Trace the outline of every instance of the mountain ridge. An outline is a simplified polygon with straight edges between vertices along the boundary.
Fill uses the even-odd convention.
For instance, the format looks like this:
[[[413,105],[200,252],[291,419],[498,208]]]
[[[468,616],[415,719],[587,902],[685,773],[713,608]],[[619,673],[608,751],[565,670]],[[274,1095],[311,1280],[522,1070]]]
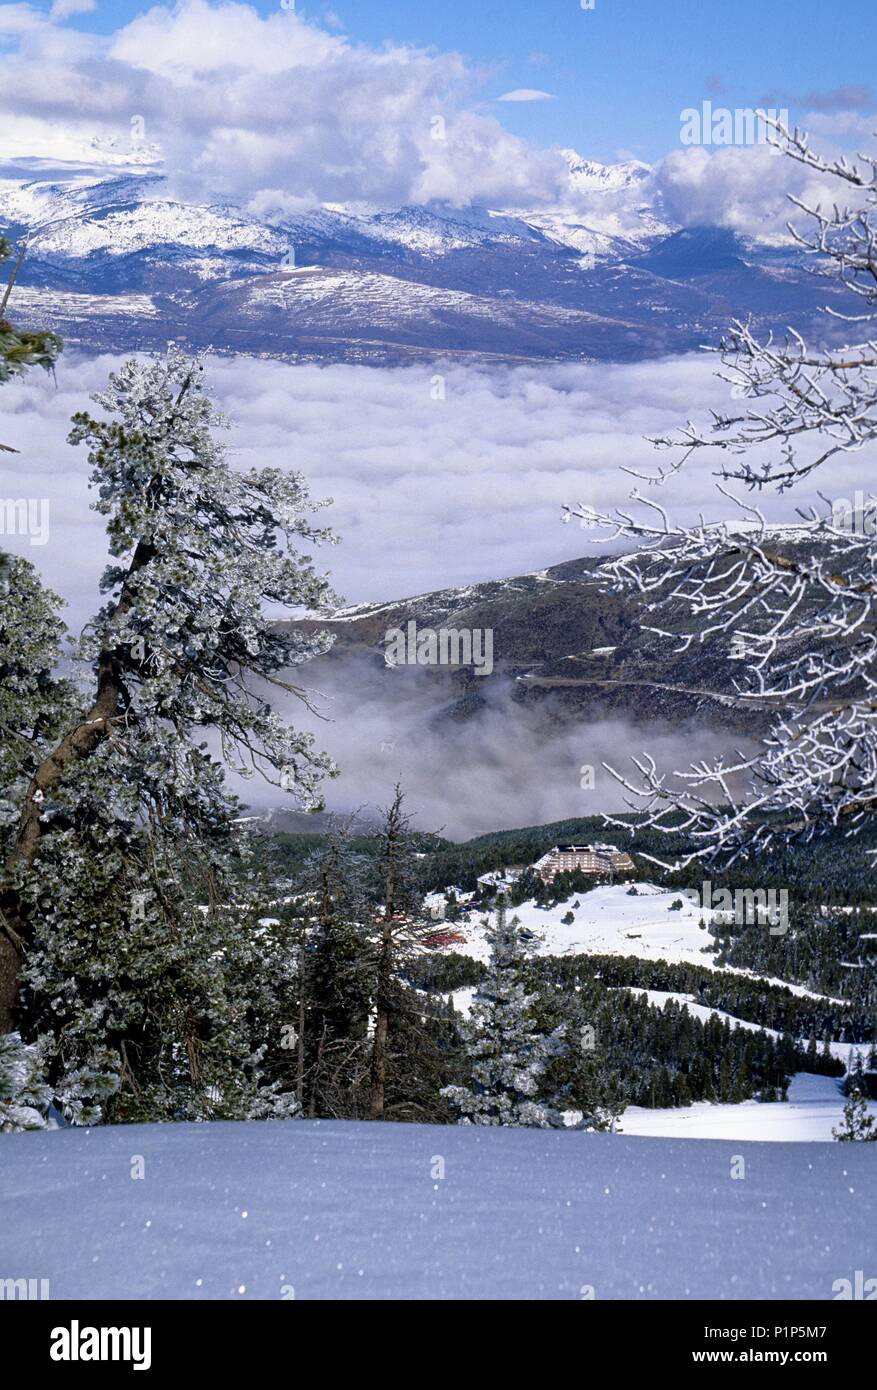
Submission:
[[[831,290],[800,267],[790,250],[757,244],[723,228],[675,226],[666,219],[649,165],[598,165],[570,152],[570,203],[555,209],[508,210],[435,204],[391,209],[350,205],[258,212],[222,202],[194,206],[178,199],[160,173],[146,168],[83,173],[64,179],[0,177],[0,232],[29,244],[15,294],[20,319],[27,328],[51,324],[68,342],[88,350],[156,349],[170,339],[192,347],[272,356],[291,361],[357,361],[385,365],[449,355],[496,361],[633,361],[693,350],[720,336],[730,316],[751,316],[757,328],[781,332],[790,320],[807,332]]]
[[[402,599],[341,607],[321,618],[303,619],[289,625],[308,631],[329,630],[335,646],[312,666],[315,687],[327,675],[346,684],[356,682],[358,662],[367,662],[370,678],[385,682],[389,700],[395,682],[406,679],[406,672],[385,665],[386,634],[414,622],[418,629],[488,630],[492,633],[493,671],[477,675],[471,667],[436,666],[413,668],[407,675],[430,673],[434,719],[466,720],[477,717],[500,687],[510,687],[512,703],[539,707],[551,724],[568,724],[613,717],[672,729],[687,724],[752,738],[767,730],[771,711],[738,688],[739,664],[729,660],[728,643],[721,635],[693,642],[680,652],[678,643],[652,632],[640,596],[611,593],[603,572],[605,557],[587,556],[521,575],[432,591]],[[813,529],[805,524],[767,528],[779,554],[794,555],[818,542]],[[691,617],[684,605],[676,603],[662,615],[662,628],[682,634],[691,631]],[[730,524],[731,533],[749,530],[746,522]]]

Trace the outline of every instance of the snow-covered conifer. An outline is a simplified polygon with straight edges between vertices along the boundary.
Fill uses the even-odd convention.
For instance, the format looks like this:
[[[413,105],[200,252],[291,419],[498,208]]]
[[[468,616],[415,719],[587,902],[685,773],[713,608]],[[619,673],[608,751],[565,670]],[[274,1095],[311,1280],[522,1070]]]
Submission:
[[[47,1128],[47,1113],[51,1098],[51,1090],[44,1078],[43,1048],[39,1045],[25,1045],[17,1033],[0,1034],[0,1132],[40,1129]]]
[[[504,903],[500,898],[494,923],[486,931],[491,951],[488,974],[473,1005],[470,1017],[460,1025],[470,1074],[469,1084],[445,1087],[442,1093],[459,1115],[459,1122],[483,1125],[553,1127],[562,1125],[562,1117],[557,1108],[539,1098],[540,1081],[551,1056],[561,1047],[561,1031],[546,1037],[530,1015],[536,996],[528,992],[523,978],[529,947],[516,916],[508,920]]]
[[[5,932],[0,960],[0,1028],[23,1012],[29,1037],[52,1035],[56,1095],[73,1119],[92,1115],[108,1100],[127,1118],[290,1113],[294,1106],[264,1074],[264,1048],[273,1042],[253,1030],[247,996],[263,942],[249,929],[244,839],[233,823],[238,804],[225,785],[223,763],[246,777],[260,776],[311,806],[319,804],[319,782],[334,766],[271,706],[275,689],[308,698],[285,674],[329,645],[329,638],[279,626],[266,608],[322,611],[334,596],[297,545],[330,538],[310,523],[311,506],[301,477],[274,469],[235,471],[213,433],[222,424],[204,387],[202,363],[172,348],[158,360],[125,363],[96,399],[101,415],[76,415],[70,442],[88,444],[97,509],[106,519],[113,560],[103,578],[106,602],[82,635],[79,651],[83,690],[53,739],[45,739],[16,794],[0,897]]]
[[[877,1122],[870,1112],[863,1093],[856,1084],[851,1084],[844,1107],[842,1124],[832,1130],[833,1137],[840,1142],[877,1142]]]

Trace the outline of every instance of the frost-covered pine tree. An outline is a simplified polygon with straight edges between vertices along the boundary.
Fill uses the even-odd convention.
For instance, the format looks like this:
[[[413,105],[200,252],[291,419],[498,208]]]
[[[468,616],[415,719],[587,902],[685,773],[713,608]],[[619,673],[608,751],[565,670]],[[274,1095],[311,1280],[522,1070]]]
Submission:
[[[69,711],[70,686],[55,675],[64,627],[56,615],[60,600],[41,586],[32,564],[0,551],[0,859],[7,848],[9,824],[14,823],[18,799],[52,739],[59,737],[62,720]],[[4,1032],[9,1023],[0,1007],[0,1129],[44,1127],[51,1095],[42,1075],[44,1047],[24,1044],[19,1035]],[[19,330],[5,316],[23,254],[21,250],[0,301],[0,384],[21,376],[35,365],[51,371],[63,346],[59,337],[49,330],[31,332]],[[0,960],[15,960],[20,939],[0,912]],[[0,236],[0,265],[10,259],[13,250],[7,239]],[[0,443],[0,452],[15,453],[14,447]]]
[[[877,155],[828,160],[812,150],[805,134],[770,119],[776,147],[838,191],[833,207],[791,200],[807,220],[789,230],[816,273],[833,281],[834,292],[819,341],[809,343],[792,328],[784,340],[757,334],[750,322],[734,321],[719,350],[733,403],[704,427],[690,421],[674,435],[654,441],[669,457],[631,495],[631,505],[612,516],[582,506],[568,512],[607,528],[607,539],[633,542],[635,549],[605,564],[610,587],[641,596],[651,631],[683,650],[706,640],[723,643],[741,695],[755,714],[762,710],[772,726],[754,755],[707,760],[680,770],[660,769],[650,755],[637,758],[631,775],[612,769],[644,824],[671,835],[688,834],[691,851],[681,862],[718,860],[725,864],[761,853],[776,839],[803,841],[838,826],[850,834],[873,831],[877,801],[877,498],[872,491],[859,508],[840,497],[789,515],[807,539],[790,550],[745,496],[772,490],[784,495],[803,484],[826,487],[830,462],[862,457],[861,489],[872,483],[864,451],[877,440],[877,257]],[[717,487],[734,517],[727,523],[676,524],[656,492],[696,461],[715,456]]]
[[[412,986],[412,977],[436,928],[424,906],[418,854],[422,841],[411,828],[399,785],[378,826],[357,825],[355,817],[330,827],[325,844],[305,863],[297,885],[306,925],[297,990],[299,1006],[296,1042],[303,1075],[299,1089],[309,1114],[350,1118],[444,1120],[447,1113],[437,1092],[453,1073],[449,1066],[455,1040],[452,1023],[438,1016],[423,991]],[[370,840],[372,853],[363,851]]]
[[[373,980],[374,1019],[370,1074],[369,1119],[384,1119],[391,1057],[393,1022],[402,1016],[406,1007],[400,976],[406,963],[418,952],[432,924],[425,912],[417,868],[415,840],[410,828],[410,818],[404,810],[404,793],[397,783],[392,801],[383,812],[378,863],[379,904],[365,925],[366,954]]]
[[[844,1106],[842,1125],[832,1130],[833,1137],[840,1142],[877,1142],[877,1122],[870,1112],[863,1091],[853,1082],[850,1087]]]
[[[45,1129],[48,1125],[47,1114],[51,1098],[51,1090],[44,1078],[44,1060],[41,1045],[25,1045],[18,1034],[0,1034],[0,1132]]]
[[[238,805],[225,786],[223,765],[283,788],[305,805],[318,805],[318,784],[333,764],[271,706],[275,690],[307,698],[285,673],[330,645],[328,637],[277,627],[265,607],[320,611],[334,600],[327,583],[297,546],[330,538],[309,521],[313,509],[300,476],[273,469],[233,470],[213,432],[224,423],[205,390],[202,363],[174,349],[150,363],[126,362],[95,399],[102,413],[76,415],[70,443],[88,445],[97,510],[105,517],[113,560],[102,579],[106,602],[81,636],[80,669],[88,673],[57,737],[46,740],[16,802],[0,890],[0,1030],[8,1030],[20,1012],[30,1036],[52,1036],[51,1081],[62,1109],[75,1120],[114,1096],[127,1096],[128,1117],[289,1112],[286,1099],[273,1111],[262,1062],[269,1040],[250,1030],[247,990],[264,944],[242,925],[248,912],[246,849],[232,823]]]
[[[493,925],[486,932],[491,951],[487,977],[480,988],[469,1018],[460,1024],[470,1074],[469,1085],[444,1087],[442,1094],[459,1114],[459,1123],[499,1126],[561,1127],[563,1121],[559,1110],[539,1097],[540,1082],[549,1060],[561,1046],[561,1029],[547,1038],[530,1015],[536,996],[528,992],[523,977],[529,951],[518,917],[508,919],[504,902],[500,898]]]
[[[57,677],[65,628],[58,614],[61,600],[41,584],[34,566],[22,558],[0,555],[0,857],[9,834],[9,827],[15,823],[28,781],[61,734],[65,723],[74,711],[74,688],[69,680]]]
[[[329,824],[325,842],[306,859],[296,886],[309,909],[305,922],[306,936],[300,953],[297,986],[299,1005],[297,1039],[302,1075],[300,1091],[309,1115],[349,1116],[362,1114],[368,1086],[372,1052],[367,1028],[374,995],[374,960],[368,928],[374,912],[369,896],[370,867],[364,855],[353,847],[355,817]]]
[[[34,769],[49,741],[59,733],[62,719],[69,713],[70,685],[55,676],[65,628],[57,614],[62,600],[42,586],[34,566],[0,550],[0,827],[15,811],[5,800],[17,778]],[[35,365],[51,370],[61,350],[61,340],[49,330],[32,333],[18,330],[4,317],[21,259],[19,255],[0,303],[0,384],[21,376]],[[0,235],[0,265],[12,256],[12,246]],[[8,446],[0,445],[3,452],[18,452]],[[0,848],[2,854],[2,832],[0,828]]]

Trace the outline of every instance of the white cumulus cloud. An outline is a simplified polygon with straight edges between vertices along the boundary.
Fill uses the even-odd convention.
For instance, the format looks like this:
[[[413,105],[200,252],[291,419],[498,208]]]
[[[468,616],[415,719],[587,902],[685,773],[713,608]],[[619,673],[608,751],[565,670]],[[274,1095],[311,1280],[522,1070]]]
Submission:
[[[264,16],[245,3],[183,0],[174,8],[156,5],[107,37],[62,28],[28,5],[6,6],[0,26],[16,38],[15,46],[0,56],[0,103],[13,155],[70,159],[78,145],[84,159],[104,146],[130,140],[132,117],[142,118],[145,139],[159,147],[178,193],[208,201],[256,198],[263,190],[283,189],[288,196],[327,202],[364,200],[389,206],[440,198],[456,204],[481,201],[537,203],[557,198],[565,183],[566,168],[559,152],[536,149],[504,129],[498,120],[475,109],[482,80],[462,56],[388,42],[373,49],[282,7]],[[59,0],[56,17],[80,11],[87,0]]]
[[[770,145],[712,147],[694,146],[671,152],[658,167],[656,182],[668,219],[682,225],[712,225],[728,227],[740,233],[760,237],[785,239],[787,222],[801,220],[789,200],[790,193],[809,206],[831,206],[839,196],[838,184],[783,156]]]

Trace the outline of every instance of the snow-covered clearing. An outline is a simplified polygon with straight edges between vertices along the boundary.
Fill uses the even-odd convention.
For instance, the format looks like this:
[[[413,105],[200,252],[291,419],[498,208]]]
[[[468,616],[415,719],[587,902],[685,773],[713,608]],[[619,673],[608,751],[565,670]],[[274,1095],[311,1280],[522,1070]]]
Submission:
[[[556,955],[589,953],[629,955],[710,966],[713,958],[702,949],[713,942],[706,930],[698,927],[703,912],[677,891],[668,891],[646,884],[637,884],[637,896],[630,895],[625,885],[602,885],[587,892],[575,894],[566,902],[544,910],[530,900],[514,908],[514,915],[539,938],[538,953]],[[458,947],[461,953],[486,961],[489,953],[486,941],[476,922],[464,928],[470,939],[466,947]],[[572,924],[564,924],[562,920],[571,910],[575,919]],[[672,903],[682,900],[681,909],[671,911]]]
[[[788,1102],[767,1102],[748,1101],[738,1104],[696,1102],[687,1107],[674,1109],[649,1109],[633,1106],[627,1108],[619,1122],[619,1130],[630,1135],[699,1139],[723,1139],[751,1142],[815,1142],[832,1141],[832,1129],[842,1123],[844,1098],[840,1091],[838,1079],[800,1072],[790,1081]],[[869,1110],[877,1117],[877,1103],[869,1102]],[[871,1159],[877,1173],[877,1151]]]
[[[543,910],[531,900],[513,908],[514,915],[537,937],[536,954],[544,955],[596,954],[634,956],[644,959],[696,965],[709,969],[717,969],[713,952],[703,950],[715,941],[699,924],[704,918],[703,909],[676,889],[667,890],[648,883],[638,883],[636,896],[629,894],[629,885],[603,885],[586,892],[573,894],[568,901]],[[454,947],[457,952],[485,962],[490,954],[479,919],[473,915],[466,924],[453,926],[467,936],[467,944]],[[722,970],[786,987],[797,996],[815,998],[826,997],[776,978],[755,976],[752,971],[726,966]],[[572,911],[574,922],[566,925],[562,919]],[[682,906],[674,910],[672,904],[681,902]]]
[[[290,1122],[143,1125],[0,1136],[0,1276],[49,1278],[52,1298],[147,1299],[581,1299],[591,1287],[596,1298],[832,1299],[835,1279],[877,1275],[877,1158],[873,1145],[747,1144],[570,1132],[334,1122]],[[144,1158],[145,1179],[131,1179],[136,1155]],[[732,1178],[734,1159],[745,1157],[745,1178]]]

